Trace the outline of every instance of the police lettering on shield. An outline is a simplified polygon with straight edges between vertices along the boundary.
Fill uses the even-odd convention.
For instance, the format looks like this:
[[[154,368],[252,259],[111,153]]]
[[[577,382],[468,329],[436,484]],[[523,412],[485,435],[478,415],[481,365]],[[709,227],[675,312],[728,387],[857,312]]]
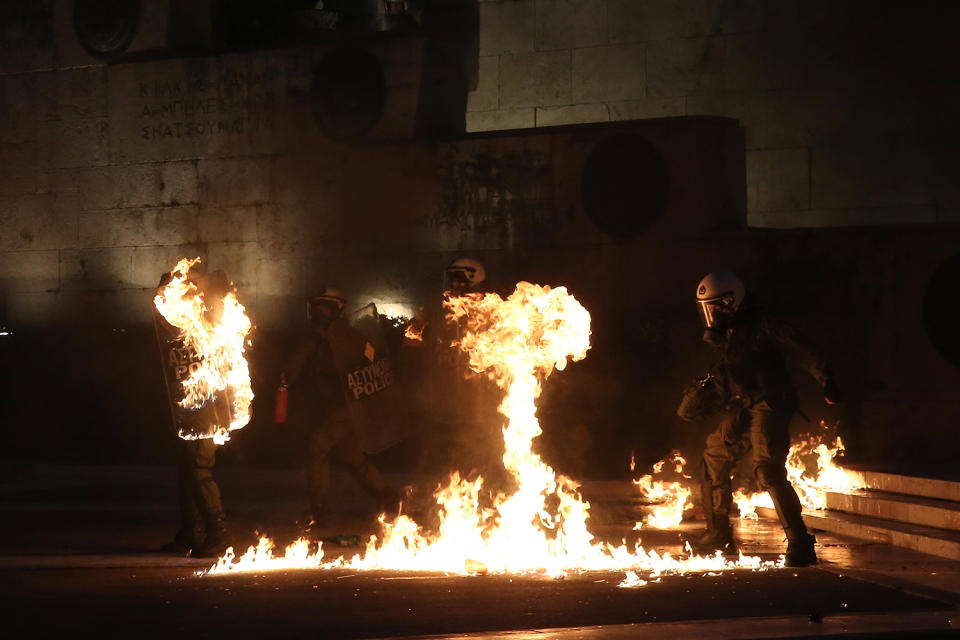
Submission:
[[[354,400],[358,400],[363,397],[370,396],[392,385],[393,381],[393,372],[389,359],[383,359],[347,374],[347,386]]]

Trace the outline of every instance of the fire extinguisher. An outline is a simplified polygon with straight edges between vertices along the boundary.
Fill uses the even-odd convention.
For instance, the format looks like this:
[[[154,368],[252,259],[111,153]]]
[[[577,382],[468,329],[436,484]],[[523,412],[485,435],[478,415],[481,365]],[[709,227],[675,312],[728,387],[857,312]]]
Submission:
[[[288,399],[288,388],[285,379],[285,373],[281,373],[281,382],[276,394],[275,415],[275,424],[283,424],[287,421]]]

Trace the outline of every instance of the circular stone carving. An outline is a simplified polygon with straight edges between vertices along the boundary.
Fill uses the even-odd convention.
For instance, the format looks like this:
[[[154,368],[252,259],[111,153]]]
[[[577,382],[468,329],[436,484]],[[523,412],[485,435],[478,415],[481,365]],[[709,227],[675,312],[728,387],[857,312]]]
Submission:
[[[586,214],[602,232],[619,237],[633,237],[643,232],[663,214],[667,202],[669,187],[669,177],[667,167],[662,155],[656,147],[639,135],[619,135],[602,140],[589,155],[581,174],[581,193]]]
[[[384,72],[380,61],[372,54],[362,49],[345,47],[331,50],[315,68],[312,90],[314,115],[322,130],[333,139],[346,142],[360,139],[377,125],[383,113],[386,99],[386,89]]]
[[[129,46],[138,30],[140,13],[140,0],[75,0],[74,9],[74,25],[79,42],[90,55],[100,58],[112,58],[124,52]]]
[[[923,320],[927,336],[934,347],[943,358],[955,366],[960,366],[960,252],[947,259],[936,271],[928,282],[923,299]]]

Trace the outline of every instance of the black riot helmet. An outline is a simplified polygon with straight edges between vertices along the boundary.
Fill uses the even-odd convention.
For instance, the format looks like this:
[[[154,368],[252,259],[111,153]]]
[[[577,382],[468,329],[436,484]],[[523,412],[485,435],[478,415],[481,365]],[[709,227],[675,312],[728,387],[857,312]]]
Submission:
[[[699,284],[697,290],[697,305],[701,320],[706,329],[718,329],[726,326],[739,307],[745,296],[745,287],[739,277],[729,271],[715,271],[704,277]]]
[[[346,298],[340,290],[334,287],[325,287],[317,294],[307,299],[307,314],[310,325],[315,328],[327,328],[335,318],[339,318],[346,304]]]

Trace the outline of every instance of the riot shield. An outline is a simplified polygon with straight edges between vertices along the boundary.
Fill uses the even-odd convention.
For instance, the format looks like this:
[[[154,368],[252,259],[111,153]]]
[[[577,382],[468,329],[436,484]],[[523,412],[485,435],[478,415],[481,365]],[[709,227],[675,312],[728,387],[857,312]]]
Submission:
[[[402,441],[407,436],[407,414],[404,395],[397,379],[394,361],[390,354],[376,306],[372,303],[345,318],[334,321],[328,329],[328,338],[351,416],[361,448],[368,453],[376,453]]]
[[[233,418],[232,404],[228,388],[200,406],[187,408],[183,405],[186,393],[182,382],[200,368],[204,357],[184,342],[178,329],[166,321],[155,305],[151,305],[156,334],[173,425],[179,437],[188,440],[212,438],[221,443],[230,429]],[[204,300],[214,301],[221,300],[230,287],[229,281],[222,270],[205,275],[197,274],[191,271],[188,278],[204,296]],[[222,302],[213,302],[206,311],[212,321],[216,320],[215,316],[222,312]],[[156,295],[162,290],[170,280],[169,272],[162,277]]]

